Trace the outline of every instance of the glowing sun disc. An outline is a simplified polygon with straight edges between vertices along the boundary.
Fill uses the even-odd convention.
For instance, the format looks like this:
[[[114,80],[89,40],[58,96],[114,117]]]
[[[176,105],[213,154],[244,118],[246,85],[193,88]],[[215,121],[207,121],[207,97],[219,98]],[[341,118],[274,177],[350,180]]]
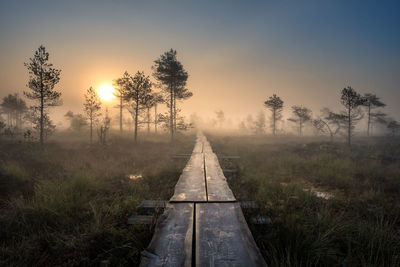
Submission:
[[[108,101],[114,98],[114,93],[113,95],[114,89],[111,85],[107,84],[103,85],[98,88],[98,93],[99,97],[103,100]]]

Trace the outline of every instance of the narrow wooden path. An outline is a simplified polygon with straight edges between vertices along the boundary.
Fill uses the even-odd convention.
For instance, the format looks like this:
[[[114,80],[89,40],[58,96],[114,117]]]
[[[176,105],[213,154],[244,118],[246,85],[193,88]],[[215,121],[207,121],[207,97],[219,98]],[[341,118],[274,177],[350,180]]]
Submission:
[[[245,220],[241,209],[228,185],[217,158],[205,136],[198,132],[196,143],[190,158],[177,183],[174,194],[167,205],[165,212],[159,218],[154,235],[147,249],[142,252],[141,266],[267,266],[253,238]]]

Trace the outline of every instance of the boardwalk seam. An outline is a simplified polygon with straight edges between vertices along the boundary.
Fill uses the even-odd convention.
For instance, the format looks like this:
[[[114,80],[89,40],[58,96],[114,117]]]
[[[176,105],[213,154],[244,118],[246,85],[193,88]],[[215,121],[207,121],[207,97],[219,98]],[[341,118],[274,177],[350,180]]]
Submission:
[[[196,203],[193,203],[193,213],[192,236],[192,255],[191,260],[192,258],[191,266],[194,267],[196,266]]]
[[[203,152],[203,158],[204,174],[205,187],[206,195],[206,202],[208,202],[208,194],[207,179],[206,163],[205,156],[205,155]]]

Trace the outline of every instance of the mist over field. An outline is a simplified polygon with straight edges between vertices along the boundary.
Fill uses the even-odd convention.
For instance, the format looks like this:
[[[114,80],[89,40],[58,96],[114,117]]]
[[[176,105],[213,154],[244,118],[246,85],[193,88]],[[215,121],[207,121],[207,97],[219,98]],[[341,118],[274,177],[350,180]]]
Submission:
[[[24,1],[2,1],[0,15],[0,266],[400,266],[400,100],[400,41],[398,12],[400,5],[397,1],[305,1],[293,3],[266,1]]]

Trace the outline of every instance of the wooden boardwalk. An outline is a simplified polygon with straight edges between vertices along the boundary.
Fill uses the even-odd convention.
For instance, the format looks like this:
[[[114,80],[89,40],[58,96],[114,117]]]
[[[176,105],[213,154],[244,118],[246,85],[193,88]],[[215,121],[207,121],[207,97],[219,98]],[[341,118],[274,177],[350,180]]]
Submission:
[[[203,134],[198,133],[196,143],[190,158],[177,183],[174,194],[167,205],[164,214],[159,217],[154,235],[147,249],[142,252],[141,266],[267,266],[253,238],[245,220],[241,209],[228,185],[217,158],[213,152],[209,143]]]

